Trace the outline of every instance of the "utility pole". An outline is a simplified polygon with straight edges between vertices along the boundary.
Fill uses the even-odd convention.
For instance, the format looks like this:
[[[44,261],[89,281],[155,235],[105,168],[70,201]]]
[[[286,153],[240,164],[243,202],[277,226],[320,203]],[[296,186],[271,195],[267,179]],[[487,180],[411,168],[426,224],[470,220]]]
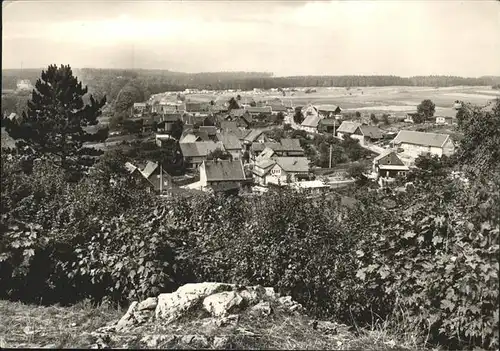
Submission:
[[[330,144],[329,161],[329,167],[331,170],[332,166],[332,144]]]
[[[163,192],[163,171],[161,161],[160,164],[160,196]]]

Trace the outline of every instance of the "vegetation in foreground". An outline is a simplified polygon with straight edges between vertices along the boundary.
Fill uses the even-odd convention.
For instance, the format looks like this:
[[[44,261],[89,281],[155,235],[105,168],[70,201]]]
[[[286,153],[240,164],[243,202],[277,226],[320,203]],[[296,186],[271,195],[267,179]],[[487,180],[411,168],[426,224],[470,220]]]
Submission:
[[[498,305],[500,174],[499,150],[500,104],[498,100],[492,113],[466,104],[458,114],[459,127],[464,134],[456,156],[449,160],[426,158],[418,160],[419,169],[409,175],[412,182],[405,190],[395,187],[380,191],[361,188],[351,195],[358,201],[347,209],[337,195],[306,199],[301,193],[278,191],[251,198],[227,197],[208,195],[162,199],[147,195],[126,177],[122,162],[110,157],[102,157],[75,181],[69,182],[53,148],[39,151],[35,160],[22,158],[29,149],[2,153],[1,183],[0,298],[47,304],[72,304],[87,298],[99,302],[109,300],[126,305],[132,300],[172,291],[186,282],[212,281],[271,286],[302,304],[311,316],[363,327],[384,324],[386,328],[415,336],[417,345],[439,344],[452,349],[477,346],[489,349],[498,348]]]

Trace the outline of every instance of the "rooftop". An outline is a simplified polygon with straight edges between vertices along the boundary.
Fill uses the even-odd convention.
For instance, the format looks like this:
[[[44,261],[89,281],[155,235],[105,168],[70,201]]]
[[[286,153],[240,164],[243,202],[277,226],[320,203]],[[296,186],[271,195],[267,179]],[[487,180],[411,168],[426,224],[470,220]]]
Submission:
[[[240,160],[236,160],[232,161],[228,160],[218,160],[216,161],[206,161],[204,162],[207,181],[240,181],[246,179],[242,164]]]
[[[222,149],[223,147],[221,143],[216,143],[212,141],[201,141],[203,142],[184,143],[180,143],[181,150],[184,157],[205,157],[211,152],[218,148]]]
[[[361,124],[357,122],[349,121],[343,121],[339,128],[338,128],[337,132],[346,133],[354,133],[357,128],[361,126]]]
[[[406,143],[416,145],[428,146],[435,147],[442,147],[444,143],[448,140],[449,136],[448,134],[443,134],[422,132],[403,130],[401,130],[398,134],[393,141],[394,144]]]

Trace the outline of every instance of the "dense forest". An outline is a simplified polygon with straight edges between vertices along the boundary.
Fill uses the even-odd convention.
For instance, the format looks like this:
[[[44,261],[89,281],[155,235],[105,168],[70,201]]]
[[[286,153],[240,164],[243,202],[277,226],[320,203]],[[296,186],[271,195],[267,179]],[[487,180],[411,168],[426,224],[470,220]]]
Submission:
[[[481,86],[494,85],[500,83],[500,77],[486,76],[488,77],[471,78],[451,76],[417,76],[413,77],[385,76],[307,76],[273,77],[272,73],[260,72],[220,72],[188,73],[176,72],[165,70],[147,70],[101,69],[86,68],[73,70],[80,80],[89,86],[90,91],[98,95],[106,94],[109,100],[114,99],[122,87],[127,83],[132,81],[141,83],[149,94],[187,89],[235,89],[250,90],[256,88],[268,89],[273,88],[284,88],[309,86],[324,87],[400,86],[438,86],[442,87],[463,85],[472,86]],[[40,73],[40,69],[11,69],[2,71],[2,89],[16,89],[17,79],[30,79],[34,84]]]

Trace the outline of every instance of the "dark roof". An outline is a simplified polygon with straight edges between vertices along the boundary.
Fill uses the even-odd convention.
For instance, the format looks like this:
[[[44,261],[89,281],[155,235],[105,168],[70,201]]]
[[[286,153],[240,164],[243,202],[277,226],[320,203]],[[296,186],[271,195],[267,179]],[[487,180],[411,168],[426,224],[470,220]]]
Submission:
[[[228,160],[219,160],[215,161],[204,161],[207,181],[240,181],[246,179],[242,164],[240,160],[236,160],[232,161]]]
[[[303,151],[303,150],[300,144],[300,140],[298,139],[292,139],[284,138],[286,139],[281,139],[280,144],[281,142],[282,150],[285,151]]]
[[[185,143],[181,143],[179,144],[184,157],[198,157],[202,156],[202,157],[206,156],[211,152],[218,148],[222,149],[224,147],[220,143],[216,143],[212,141],[201,141],[203,142]]]
[[[283,105],[279,104],[270,104],[267,106],[271,107],[273,112],[285,112],[287,111],[287,107]]]
[[[250,113],[271,113],[272,111],[271,106],[253,107],[250,106],[246,108],[246,112],[247,111]]]
[[[170,122],[174,122],[182,119],[182,115],[178,113],[168,113],[163,115],[162,114],[161,120],[163,121]]]
[[[332,118],[325,118],[319,121],[319,125],[330,126],[335,126],[339,127],[340,125],[340,123],[336,120]]]
[[[200,126],[199,129],[200,132],[205,132],[209,135],[216,135],[217,131],[217,128],[214,126]]]
[[[318,111],[330,112],[334,112],[341,111],[340,107],[336,105],[318,105],[315,107],[319,110]]]
[[[197,112],[208,111],[210,106],[208,103],[198,102],[186,102],[186,111],[191,112]]]
[[[383,136],[382,131],[378,128],[374,126],[363,125],[358,127],[363,135],[363,136],[368,137],[374,139],[381,139]]]

